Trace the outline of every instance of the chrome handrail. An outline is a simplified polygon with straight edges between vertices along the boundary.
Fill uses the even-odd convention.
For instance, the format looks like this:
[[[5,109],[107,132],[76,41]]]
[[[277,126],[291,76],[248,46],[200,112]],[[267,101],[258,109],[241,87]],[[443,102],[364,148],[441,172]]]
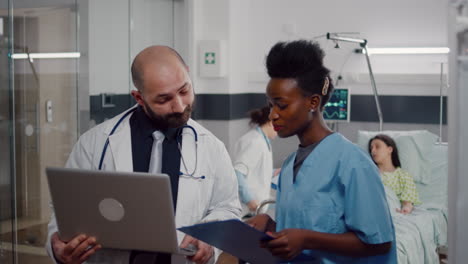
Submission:
[[[277,202],[273,199],[268,199],[263,201],[262,201],[257,208],[255,212],[255,215],[258,215],[261,211],[261,210],[264,206],[268,204],[273,204]]]

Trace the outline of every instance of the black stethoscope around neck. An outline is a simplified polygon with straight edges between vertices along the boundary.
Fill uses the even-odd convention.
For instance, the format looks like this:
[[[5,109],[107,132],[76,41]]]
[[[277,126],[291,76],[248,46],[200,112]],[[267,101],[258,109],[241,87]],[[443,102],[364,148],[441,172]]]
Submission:
[[[192,126],[188,125],[183,125],[180,130],[180,134],[176,138],[181,156],[182,163],[185,168],[186,173],[181,172],[180,170],[179,175],[183,177],[187,177],[195,179],[205,179],[205,176],[196,176],[195,173],[197,169],[198,159],[198,135],[196,131]],[[181,146],[182,132],[184,128],[188,128],[193,131],[195,142],[195,163],[193,171],[189,173],[185,160],[182,154]],[[102,168],[105,156],[109,143],[109,137],[114,134],[116,130],[123,121],[126,118],[135,111],[138,107],[134,107],[126,112],[117,122],[112,129],[110,133],[107,138],[101,154],[98,170],[102,170]]]

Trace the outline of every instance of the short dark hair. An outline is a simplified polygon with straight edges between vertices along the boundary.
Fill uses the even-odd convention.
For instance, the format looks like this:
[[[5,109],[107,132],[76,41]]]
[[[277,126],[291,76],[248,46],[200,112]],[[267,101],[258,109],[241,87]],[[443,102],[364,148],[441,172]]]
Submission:
[[[316,42],[305,40],[297,40],[289,42],[279,42],[273,46],[266,58],[266,64],[268,75],[272,78],[292,78],[296,80],[300,88],[305,96],[316,94],[321,95],[321,108],[323,108],[328,101],[333,91],[334,87],[331,79],[329,75],[330,71],[323,64],[324,52]],[[325,95],[321,93],[327,78],[329,79],[329,88]]]
[[[141,91],[143,83],[143,79],[141,70],[141,66],[136,63],[136,58],[132,61],[131,70],[132,80],[134,85],[137,89]],[[184,66],[188,66],[187,65],[181,55],[174,49],[170,47],[166,46],[168,48],[173,52]]]
[[[390,136],[383,134],[378,134],[369,140],[368,146],[368,150],[371,155],[371,145],[372,141],[377,139],[382,141],[388,146],[393,148],[392,154],[391,157],[393,166],[397,167],[401,167],[401,164],[398,153],[398,149],[395,142]]]
[[[264,125],[265,124],[270,121],[269,116],[270,111],[270,107],[268,106],[264,106],[264,107],[257,109],[256,109],[249,111],[250,119],[250,123],[251,125],[256,124],[260,126]]]

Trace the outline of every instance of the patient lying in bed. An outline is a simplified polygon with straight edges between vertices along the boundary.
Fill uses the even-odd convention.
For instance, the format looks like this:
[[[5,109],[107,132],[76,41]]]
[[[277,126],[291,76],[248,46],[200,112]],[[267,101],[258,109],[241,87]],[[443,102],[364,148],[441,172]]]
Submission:
[[[368,147],[369,152],[372,158],[378,167],[381,173],[383,183],[386,187],[391,189],[395,193],[401,204],[396,210],[400,213],[405,214],[409,214],[413,211],[414,205],[421,204],[413,177],[406,171],[402,169],[398,154],[398,150],[395,141],[390,137],[383,134],[378,134],[369,140]]]
[[[356,143],[365,150],[369,150],[369,143],[374,136],[381,134],[390,135],[398,147],[398,154],[401,161],[401,168],[412,176],[418,192],[416,194],[422,204],[413,208],[411,214],[403,214],[395,211],[402,208],[402,200],[407,199],[397,195],[392,188],[385,186],[386,198],[391,211],[396,235],[396,240],[398,264],[440,264],[436,248],[447,245],[447,153],[448,145],[436,143],[440,137],[425,130],[399,131],[388,130],[383,132],[371,131],[359,131]],[[378,156],[373,159],[378,161]],[[395,169],[399,166],[394,165]]]

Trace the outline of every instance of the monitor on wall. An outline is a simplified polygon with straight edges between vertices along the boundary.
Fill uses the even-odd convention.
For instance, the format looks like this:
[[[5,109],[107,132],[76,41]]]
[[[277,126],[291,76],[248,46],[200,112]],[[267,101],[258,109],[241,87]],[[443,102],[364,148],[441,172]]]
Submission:
[[[350,96],[349,89],[345,88],[335,88],[333,93],[330,98],[330,99],[327,103],[323,112],[323,116],[326,121],[337,121],[350,122]]]

